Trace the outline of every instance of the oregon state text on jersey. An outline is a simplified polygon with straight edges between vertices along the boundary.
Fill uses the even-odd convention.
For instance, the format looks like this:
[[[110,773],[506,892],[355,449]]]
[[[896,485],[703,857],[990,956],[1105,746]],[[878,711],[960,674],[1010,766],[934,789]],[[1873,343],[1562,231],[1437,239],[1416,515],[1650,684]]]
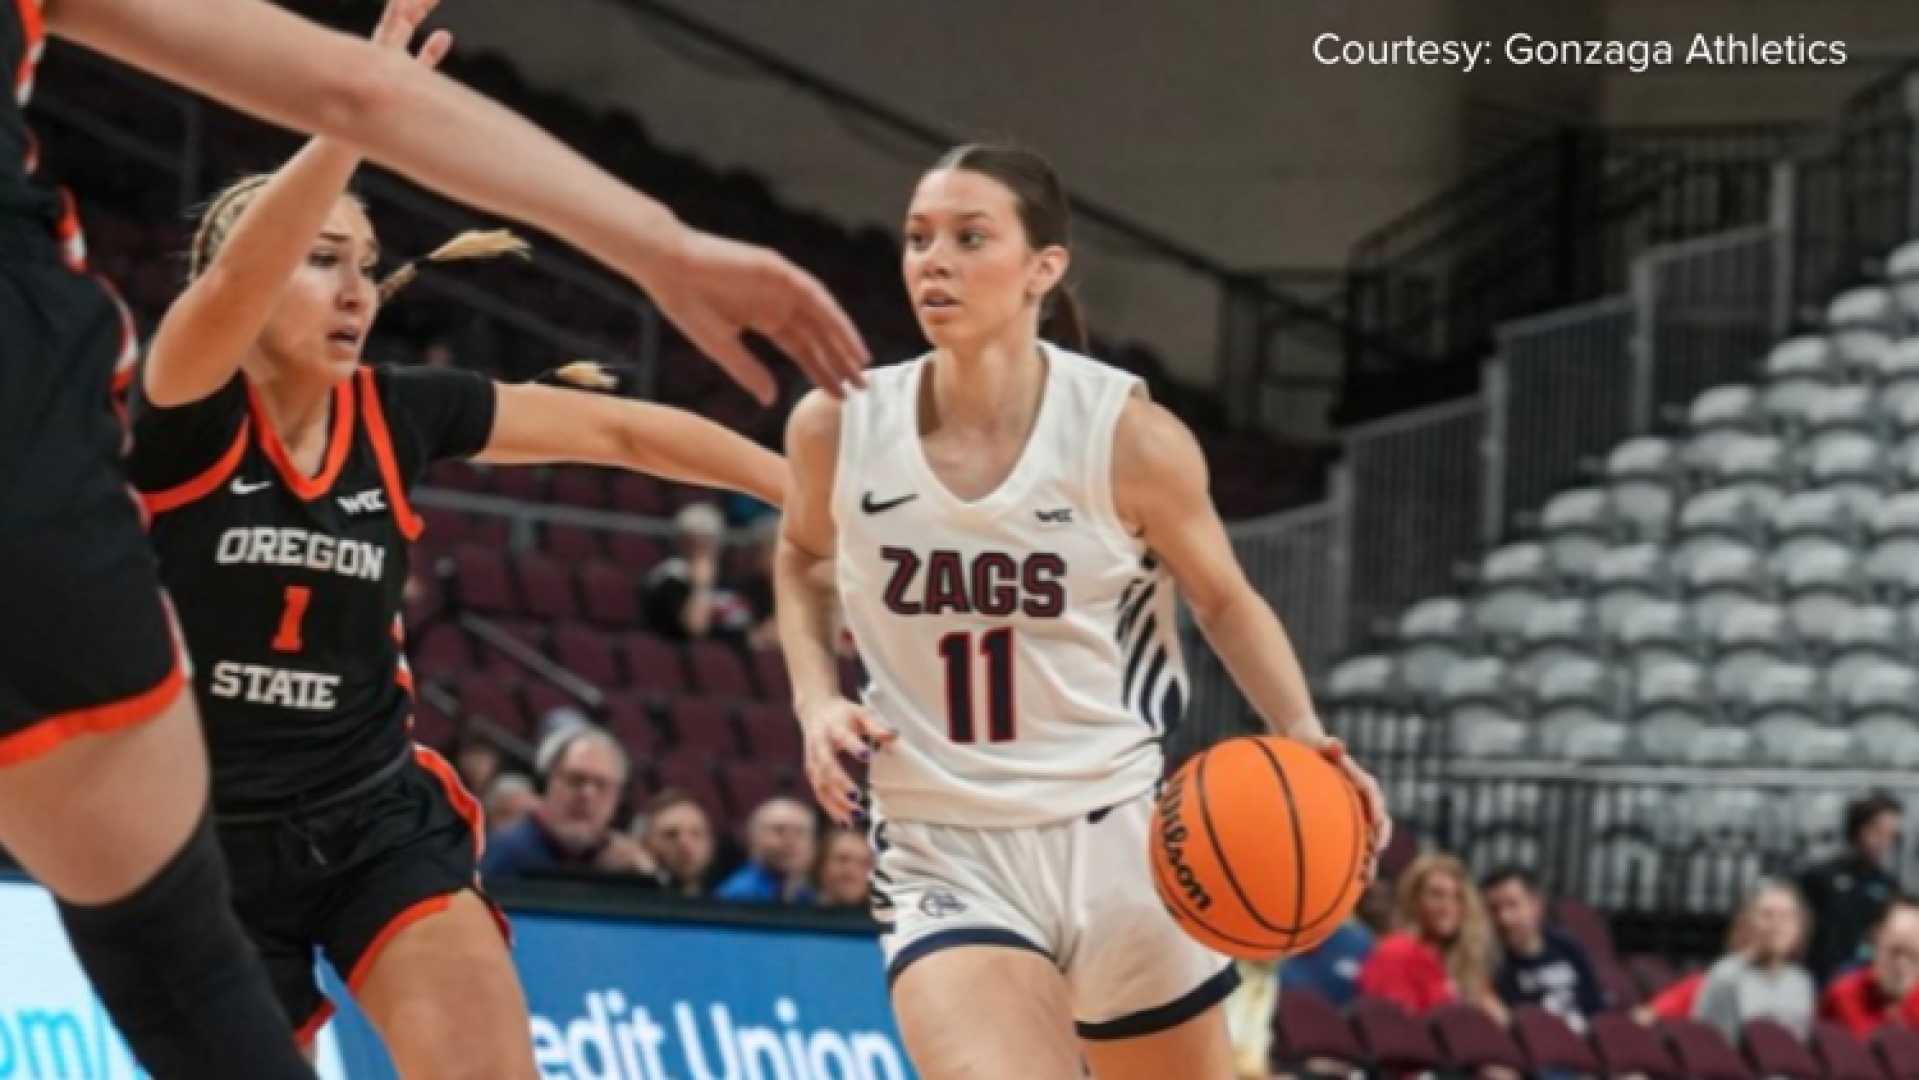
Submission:
[[[215,807],[226,813],[274,808],[343,788],[402,755],[411,703],[398,615],[409,570],[409,543],[423,528],[407,501],[407,486],[434,458],[477,453],[491,432],[492,384],[468,372],[364,368],[333,391],[327,448],[318,475],[304,476],[293,466],[244,375],[205,400],[174,408],[153,408],[135,388],[135,448],[129,469],[154,517],[151,533],[194,663],[213,765]]]
[[[996,490],[973,502],[957,499],[934,475],[919,444],[917,402],[928,357],[870,373],[868,390],[844,403],[833,505],[838,534],[836,570],[842,604],[869,676],[865,702],[902,734],[870,766],[876,814],[882,818],[977,826],[1031,826],[1110,806],[1150,788],[1162,773],[1161,741],[1180,715],[1187,686],[1176,634],[1174,586],[1148,550],[1117,519],[1111,484],[1112,440],[1120,411],[1141,385],[1133,376],[1049,344],[1046,384],[1032,434],[1010,475]]]

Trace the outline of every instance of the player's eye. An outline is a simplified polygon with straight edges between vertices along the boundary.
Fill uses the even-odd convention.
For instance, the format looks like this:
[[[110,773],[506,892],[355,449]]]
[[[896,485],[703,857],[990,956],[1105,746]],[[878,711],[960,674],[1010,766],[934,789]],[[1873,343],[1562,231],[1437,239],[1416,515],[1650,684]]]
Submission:
[[[975,229],[962,230],[960,240],[962,247],[969,249],[976,249],[983,245],[987,238],[983,231]]]
[[[308,260],[309,265],[321,269],[330,269],[338,265],[339,257],[337,253],[329,250],[318,250],[310,253]]]

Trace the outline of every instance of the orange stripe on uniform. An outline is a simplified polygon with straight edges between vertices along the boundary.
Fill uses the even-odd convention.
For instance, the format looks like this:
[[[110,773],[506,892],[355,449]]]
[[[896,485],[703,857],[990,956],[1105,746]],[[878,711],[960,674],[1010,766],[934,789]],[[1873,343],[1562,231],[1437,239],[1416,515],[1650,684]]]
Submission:
[[[142,493],[141,500],[148,513],[156,515],[180,508],[212,493],[237,469],[244,456],[250,438],[250,420],[243,418],[235,441],[218,462],[197,477],[178,486],[155,493]]]
[[[416,541],[424,530],[424,523],[415,513],[408,502],[381,404],[378,399],[373,370],[363,366],[357,373],[362,393],[366,424],[396,523],[408,541]]]
[[[336,1007],[330,999],[323,999],[322,1003],[307,1020],[297,1028],[294,1035],[296,1044],[303,1052],[311,1050],[321,1028],[333,1017]]]
[[[36,64],[44,48],[45,32],[39,0],[16,0],[16,7],[25,37],[22,59],[14,77],[14,93],[17,102],[24,107],[32,90]]]
[[[443,894],[417,902],[402,911],[387,922],[354,965],[346,980],[349,989],[357,993],[370,973],[381,952],[395,936],[420,920],[445,911],[451,904],[451,894]]]
[[[485,846],[484,812],[480,803],[466,788],[451,764],[439,753],[431,748],[415,744],[414,755],[416,763],[440,781],[454,809],[469,825],[474,835],[476,860],[483,858]]]
[[[245,385],[249,406],[263,451],[279,472],[288,489],[303,501],[311,501],[326,494],[338,478],[352,443],[354,416],[353,395],[344,382],[335,387],[332,404],[333,420],[327,451],[321,471],[317,476],[308,476],[295,466],[266,414],[258,393],[250,380]]]
[[[16,765],[47,754],[75,737],[108,733],[153,719],[173,703],[185,685],[184,667],[177,656],[169,672],[155,687],[130,697],[106,704],[49,716],[20,731],[0,739],[0,767]]]

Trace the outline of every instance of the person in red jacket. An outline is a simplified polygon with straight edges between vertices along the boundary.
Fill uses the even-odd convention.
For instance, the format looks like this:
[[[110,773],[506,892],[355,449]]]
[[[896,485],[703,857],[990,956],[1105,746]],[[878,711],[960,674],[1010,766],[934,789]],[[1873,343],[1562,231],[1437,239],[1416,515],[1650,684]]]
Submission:
[[[1919,1014],[1919,932],[1919,904],[1909,899],[1896,899],[1890,903],[1870,935],[1871,964],[1840,975],[1829,984],[1819,1000],[1819,1017],[1839,1024],[1861,1040],[1886,1023],[1901,1018],[1911,1025]]]
[[[1416,1016],[1441,1005],[1462,1001],[1479,1006],[1503,1023],[1506,1014],[1492,987],[1493,936],[1489,919],[1464,866],[1454,856],[1430,853],[1417,858],[1400,879],[1395,916],[1396,931],[1379,940],[1361,970],[1357,984],[1360,994],[1391,1000]]]

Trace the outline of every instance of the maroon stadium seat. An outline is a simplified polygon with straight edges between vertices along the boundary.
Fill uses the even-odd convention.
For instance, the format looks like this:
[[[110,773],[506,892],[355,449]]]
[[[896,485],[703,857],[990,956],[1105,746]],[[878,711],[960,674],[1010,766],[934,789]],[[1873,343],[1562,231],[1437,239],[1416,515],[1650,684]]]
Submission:
[[[677,787],[691,794],[716,821],[724,820],[725,805],[716,777],[712,761],[701,752],[678,750],[659,755],[655,760],[655,776],[657,788]]]
[[[623,531],[612,531],[607,538],[608,551],[613,562],[629,574],[639,578],[664,559],[664,550],[658,540],[643,534]]]
[[[521,607],[508,572],[505,557],[498,549],[465,544],[453,553],[455,597],[462,608],[481,613],[517,613]]]
[[[457,679],[453,687],[464,718],[485,720],[523,738],[528,736],[531,729],[520,701],[517,684],[490,674],[469,674]]]
[[[797,720],[787,704],[770,702],[749,704],[742,707],[740,716],[749,755],[760,761],[771,762],[801,763],[803,759],[802,739]]]
[[[1822,1063],[1827,1080],[1885,1080],[1886,1074],[1863,1044],[1853,1037],[1847,1029],[1830,1022],[1816,1022],[1812,1031],[1811,1044],[1814,1055]]]
[[[790,773],[768,764],[745,761],[731,761],[720,764],[720,772],[731,813],[734,818],[742,820],[766,800],[778,794],[790,793]]]
[[[1744,1062],[1716,1029],[1691,1019],[1668,1019],[1660,1022],[1659,1028],[1687,1080],[1752,1080],[1752,1074]]]
[[[699,697],[678,697],[669,702],[667,714],[677,749],[695,749],[713,758],[731,758],[740,756],[739,742],[734,728],[731,703],[719,699]]]
[[[1683,1075],[1662,1041],[1651,1029],[1641,1026],[1624,1013],[1606,1013],[1592,1019],[1589,1042],[1601,1063],[1602,1071],[1613,1076],[1632,1073],[1642,1073],[1654,1080],[1683,1080]]]
[[[1869,1037],[1867,1044],[1890,1080],[1919,1080],[1919,1034],[1899,1025],[1890,1024],[1880,1028]]]
[[[1428,1024],[1441,1050],[1454,1069],[1473,1070],[1494,1066],[1501,1066],[1523,1072],[1529,1067],[1525,1055],[1509,1034],[1495,1023],[1486,1012],[1472,1005],[1456,1004],[1437,1008],[1428,1016]]]
[[[694,688],[708,696],[730,698],[749,698],[753,696],[753,682],[739,650],[730,644],[712,639],[690,641],[686,650]]]
[[[1628,1008],[1641,1002],[1643,996],[1625,968],[1615,961],[1603,960],[1594,956],[1593,965],[1595,976],[1612,1008]]]
[[[609,634],[578,623],[564,623],[555,627],[552,641],[555,661],[603,690],[625,685],[619,666],[615,639]]]
[[[1679,976],[1677,970],[1663,957],[1653,954],[1632,954],[1625,959],[1625,967],[1637,990],[1641,1000],[1652,997],[1677,980]]]
[[[1274,1015],[1272,1057],[1275,1069],[1296,1070],[1313,1061],[1337,1063],[1350,1069],[1358,1069],[1366,1063],[1367,1056],[1349,1026],[1325,1000],[1310,991],[1282,989],[1278,1006]]]
[[[642,474],[629,472],[618,472],[610,483],[612,506],[624,512],[658,517],[667,515],[670,511],[661,483],[653,477]]]
[[[606,473],[597,467],[572,466],[555,469],[549,496],[552,502],[602,510],[610,505]]]
[[[521,594],[527,613],[546,619],[571,619],[580,616],[580,608],[574,589],[572,572],[568,565],[539,552],[522,552],[515,560],[515,568]]]
[[[793,696],[790,680],[781,650],[777,648],[752,649],[749,654],[760,699],[764,701],[784,705],[791,702]]]
[[[497,631],[538,653],[547,654],[550,637],[548,625],[545,621],[512,617],[491,617],[489,620]],[[504,649],[494,644],[489,639],[475,635],[473,639],[477,659],[482,670],[518,679],[526,674],[528,668]]]
[[[584,713],[589,712],[589,708],[577,698],[554,684],[537,677],[532,677],[524,683],[522,695],[536,735],[544,735],[544,729],[541,725],[548,714],[559,709],[567,709]]]
[[[455,723],[426,701],[416,700],[412,713],[411,738],[416,742],[440,750],[445,750],[452,741],[456,730]]]
[[[1585,903],[1572,897],[1562,897],[1554,903],[1554,921],[1584,947],[1595,964],[1610,964],[1618,968],[1620,962],[1605,918]]]
[[[663,744],[659,728],[652,715],[652,703],[649,697],[638,692],[625,691],[609,694],[603,707],[604,725],[620,740],[636,763],[649,761],[658,754]]]
[[[677,694],[685,692],[687,684],[682,656],[676,644],[644,631],[630,631],[621,637],[629,685],[662,694]]]
[[[425,527],[422,541],[442,551],[464,543],[479,541],[472,523],[475,519],[469,515],[457,511],[433,507],[423,507],[417,509]]]
[[[1396,1003],[1380,998],[1363,997],[1354,1001],[1349,1009],[1354,1030],[1377,1068],[1387,1071],[1421,1072],[1438,1069],[1443,1063],[1443,1057],[1427,1030],[1409,1017]]]
[[[1560,1070],[1583,1074],[1598,1073],[1601,1067],[1590,1046],[1583,1040],[1560,1018],[1535,1005],[1522,1005],[1514,1010],[1512,1024],[1514,1037],[1531,1063],[1533,1071]]]
[[[408,586],[403,594],[403,622],[410,631],[414,628],[425,626],[437,618],[444,608],[445,598],[444,589],[427,560],[416,559]]]
[[[430,678],[451,678],[467,673],[475,667],[474,653],[465,630],[454,622],[442,621],[431,626],[414,641],[410,659],[418,675]]]
[[[553,523],[545,526],[542,547],[549,554],[558,559],[578,563],[600,558],[603,554],[602,531],[582,526]]]
[[[1758,1020],[1747,1023],[1742,1030],[1742,1041],[1746,1057],[1754,1072],[1765,1077],[1785,1077],[1791,1080],[1824,1080],[1825,1071],[1813,1055],[1793,1034],[1777,1023],[1769,1020]]]
[[[513,467],[498,470],[495,483],[495,491],[502,496],[528,502],[546,502],[549,483],[549,475],[546,469],[529,467]]]
[[[633,626],[641,622],[637,583],[623,568],[604,562],[595,561],[586,563],[581,573],[581,588],[584,614],[589,619],[604,626],[615,627]]]

